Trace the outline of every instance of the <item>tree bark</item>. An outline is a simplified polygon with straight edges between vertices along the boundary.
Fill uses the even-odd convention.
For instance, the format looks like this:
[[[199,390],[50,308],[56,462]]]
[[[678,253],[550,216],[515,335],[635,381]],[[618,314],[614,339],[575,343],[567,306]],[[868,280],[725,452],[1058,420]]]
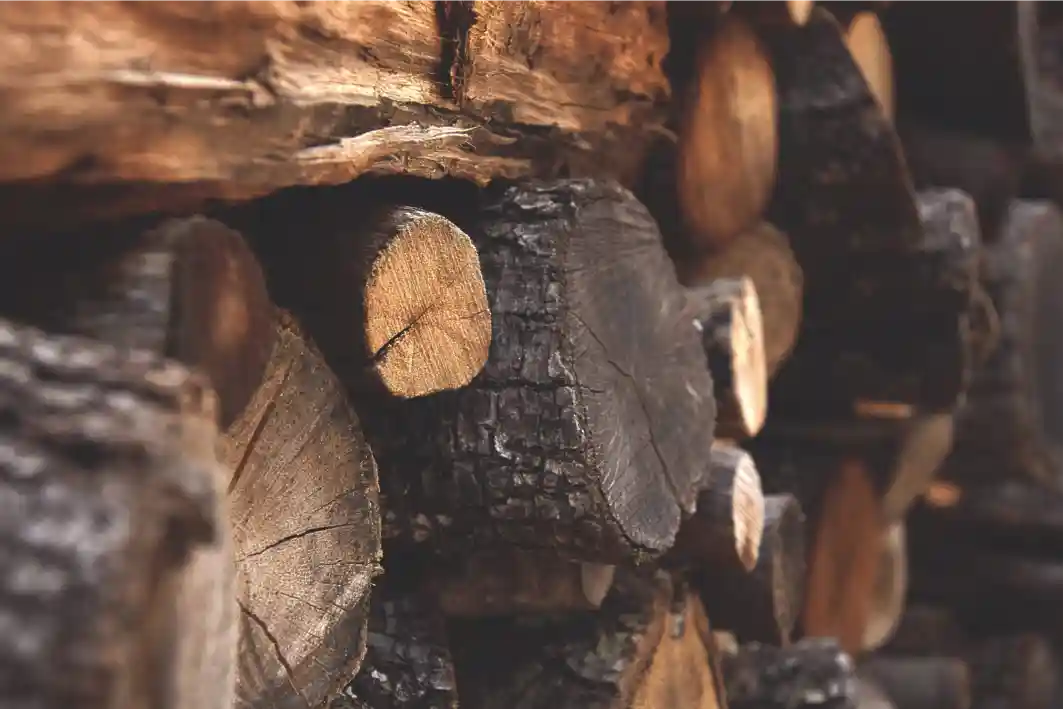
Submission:
[[[662,553],[672,546],[682,515],[693,513],[698,492],[708,487],[715,409],[712,384],[687,300],[675,277],[651,217],[629,192],[613,184],[561,180],[501,188],[488,198],[474,229],[494,321],[492,346],[484,372],[463,390],[402,402],[380,399],[366,402],[388,503],[387,535],[420,542],[433,537],[445,549],[462,552],[501,544],[554,549],[564,557],[610,564]]]
[[[7,109],[0,124],[0,181],[57,179],[78,186],[194,184],[194,199],[244,199],[294,184],[342,184],[363,173],[451,175],[484,183],[494,177],[549,176],[561,172],[629,177],[639,162],[641,146],[663,122],[669,85],[660,65],[669,47],[663,3],[630,3],[616,9],[601,5],[474,2],[470,5],[409,2],[375,2],[329,6],[281,2],[215,4],[203,12],[179,5],[132,5],[114,2],[78,7],[55,2],[5,10],[0,15],[0,98]],[[48,218],[37,202],[20,204],[36,220]],[[158,208],[143,198],[124,205],[130,210]]]
[[[313,345],[288,315],[277,315],[275,344],[262,386],[219,444],[219,457],[233,472],[228,487],[238,571],[238,597],[241,613],[241,641],[237,707],[313,707],[337,692],[356,674],[364,649],[369,589],[380,563],[380,507],[375,462],[340,384]]]
[[[0,561],[0,619],[6,628],[0,635],[4,670],[0,675],[0,694],[10,706],[113,708],[150,706],[226,708],[232,701],[236,640],[231,547],[224,503],[224,474],[213,455],[217,401],[206,382],[174,362],[77,337],[51,335],[0,320],[0,454],[0,533],[7,551]]]
[[[833,639],[809,637],[788,648],[779,648],[755,643],[740,647],[736,655],[724,657],[723,667],[728,705],[732,709],[798,709],[806,707],[824,707],[828,709],[855,708],[856,685],[853,662]]]

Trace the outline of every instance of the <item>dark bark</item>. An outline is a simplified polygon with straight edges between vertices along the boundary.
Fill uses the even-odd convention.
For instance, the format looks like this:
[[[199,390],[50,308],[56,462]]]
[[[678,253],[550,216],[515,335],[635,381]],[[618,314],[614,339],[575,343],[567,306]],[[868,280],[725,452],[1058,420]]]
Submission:
[[[896,709],[969,709],[971,702],[971,679],[968,667],[962,660],[944,657],[926,657],[922,658],[873,658],[859,664],[859,674],[870,678],[884,690]]]
[[[1015,709],[1047,709],[1058,704],[1059,664],[1055,651],[1049,641],[1039,634],[1023,634],[1002,636],[982,640],[967,653],[967,660],[971,668],[972,682],[972,709],[983,709],[1003,706]]]
[[[224,473],[213,457],[217,401],[205,382],[174,362],[76,337],[56,336],[0,320],[0,535],[5,552],[0,559],[0,706],[77,707],[108,709],[154,706],[226,708],[231,704],[236,646],[231,547],[224,503]]]
[[[487,198],[478,223],[468,229],[479,249],[493,317],[493,341],[485,369],[467,388],[407,402],[379,400],[363,402],[387,496],[387,534],[416,540],[434,536],[442,546],[459,550],[503,544],[548,548],[577,559],[610,563],[663,552],[672,545],[682,515],[692,513],[697,494],[708,486],[715,408],[711,379],[688,305],[650,216],[628,191],[608,182],[564,181],[502,187]]]
[[[786,649],[755,643],[740,647],[736,655],[724,657],[722,665],[729,708],[734,709],[800,709],[805,707],[844,708],[855,709],[856,683],[852,659],[831,638],[806,638]]]
[[[708,614],[718,628],[729,631],[742,643],[759,642],[783,646],[787,645],[801,612],[806,576],[805,519],[798,502],[790,495],[772,495],[764,499],[764,528],[757,564],[751,572],[731,568],[721,569],[709,566],[697,574],[697,585]]]

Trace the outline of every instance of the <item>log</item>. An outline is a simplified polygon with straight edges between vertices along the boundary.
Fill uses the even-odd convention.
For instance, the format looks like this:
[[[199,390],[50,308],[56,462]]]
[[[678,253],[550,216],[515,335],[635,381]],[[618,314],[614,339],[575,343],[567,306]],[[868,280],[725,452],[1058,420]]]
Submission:
[[[491,338],[491,318],[476,248],[467,235],[446,218],[413,207],[384,208],[372,218],[367,241],[356,245],[360,252],[350,263],[364,344],[363,355],[385,391],[407,399],[467,385],[484,366]]]
[[[832,638],[808,637],[787,648],[781,648],[755,643],[742,646],[736,655],[724,656],[722,665],[729,708],[734,709],[798,709],[806,707],[827,707],[831,709],[855,709],[856,682],[853,662]]]
[[[788,645],[802,608],[805,579],[805,519],[799,503],[790,495],[771,495],[764,499],[764,529],[756,566],[748,574],[733,568],[706,567],[697,575],[696,585],[710,618],[714,618],[717,627],[731,632],[742,643],[759,642],[783,646]]]
[[[1058,324],[1063,316],[1063,282],[1056,276],[1063,265],[1063,218],[1057,208],[1045,202],[1013,201],[999,241],[984,248],[982,279],[1000,319],[999,345],[972,382],[965,406],[957,413],[955,446],[942,474],[946,478],[971,483],[990,483],[1011,479],[1028,481],[1053,489],[1063,488],[1063,379],[1057,364],[1063,356],[1063,329]]]
[[[728,444],[718,444],[713,447],[709,463],[711,486],[698,495],[695,515],[683,520],[673,550],[676,555],[716,569],[746,573],[753,569],[757,563],[765,521],[764,500],[755,462],[746,452]]]
[[[888,41],[876,12],[870,11],[857,12],[845,24],[845,42],[853,58],[865,79],[873,95],[887,117],[893,119],[895,112],[893,64]]]
[[[903,519],[891,523],[882,532],[881,550],[873,593],[873,604],[870,616],[865,627],[862,642],[862,650],[868,651],[876,650],[889,641],[890,637],[896,629],[904,612],[908,585],[907,544],[906,528]]]
[[[890,477],[890,482],[882,501],[883,519],[890,523],[901,520],[913,502],[928,490],[942,464],[951,450],[954,430],[954,418],[951,412],[919,416],[906,423],[900,438],[900,443]]]
[[[439,608],[449,617],[476,617],[538,613],[553,613],[598,609],[613,583],[615,566],[561,559],[549,552],[518,550],[497,552],[481,552],[466,560],[459,570],[445,575],[438,583],[437,593]]]
[[[1063,24],[1058,15],[1044,5],[1031,4],[1015,6],[1019,53],[1021,60],[1029,120],[1030,137],[1036,152],[1058,160],[1063,157],[1063,130],[1058,126],[1063,118],[1063,53],[1059,48],[1063,35]]]
[[[140,348],[175,359],[206,374],[219,397],[221,426],[228,426],[244,408],[261,381],[273,342],[271,308],[263,274],[254,254],[240,234],[216,220],[197,216],[165,220],[149,229],[109,227],[84,233],[43,236],[31,233],[7,241],[0,249],[0,308],[7,316],[54,331],[90,336],[119,346]],[[71,247],[69,239],[92,239],[93,248]],[[36,287],[39,282],[50,283],[47,289]]]
[[[803,632],[810,636],[836,637],[844,651],[855,654],[861,649],[872,613],[882,540],[879,500],[873,481],[865,464],[855,458],[843,459],[827,487],[813,520],[812,544],[809,551],[808,576],[802,620]]]
[[[1036,549],[1049,556],[1063,549],[1060,540],[1063,536],[1063,494],[1046,490],[1040,486],[1011,481],[1003,484],[952,486],[951,496],[943,490],[934,496],[928,496],[924,505],[916,509],[913,516],[918,523],[952,527],[957,533],[967,535],[983,544],[991,540],[1010,543],[1029,552]]]
[[[967,666],[961,659],[942,657],[895,658],[873,657],[859,664],[858,671],[861,676],[869,677],[882,688],[897,709],[969,709],[971,705],[971,676]]]
[[[842,268],[845,274],[821,275],[819,283],[834,279],[835,286],[816,293],[806,290],[805,313],[801,344],[792,354],[772,385],[772,409],[779,419],[843,419],[858,416],[908,416],[917,409],[933,412],[953,409],[969,383],[974,362],[989,336],[975,328],[988,318],[976,319],[977,273],[980,241],[974,207],[967,195],[954,190],[926,190],[917,195],[921,242],[903,255],[870,250],[835,261],[833,268]],[[897,347],[895,332],[909,333],[913,346]],[[849,290],[857,281],[865,285]],[[815,276],[806,269],[810,283]]]
[[[717,254],[687,259],[677,264],[680,279],[686,286],[695,287],[710,285],[718,279],[749,278],[752,282],[760,304],[764,343],[765,366],[769,376],[774,375],[795,344],[801,323],[804,282],[802,271],[796,262],[786,236],[768,223],[762,222]]]
[[[213,6],[205,13],[180,5],[132,6],[117,2],[79,7],[57,2],[4,10],[0,17],[0,74],[5,115],[0,125],[0,181],[45,180],[103,188],[118,183],[134,184],[155,195],[169,183],[195,186],[176,190],[185,200],[248,199],[286,186],[346,183],[361,174],[451,175],[484,183],[495,177],[606,174],[623,179],[637,168],[642,144],[664,121],[670,86],[660,64],[669,50],[665,11],[655,3],[630,3],[614,10],[601,5],[474,2],[437,13],[433,3],[377,2],[330,6],[277,1],[253,6],[240,3]],[[158,209],[168,199],[140,197],[121,206],[126,213]],[[101,189],[95,204],[81,203],[84,212],[98,213],[119,195]],[[24,218],[48,219],[38,199],[21,203]]]
[[[723,706],[722,690],[712,672],[713,652],[707,621],[695,596],[680,594],[673,604],[673,586],[666,575],[640,576],[618,570],[616,584],[598,613],[570,616],[560,622],[521,625],[513,621],[489,623],[479,622],[457,628],[452,638],[463,706],[472,709],[508,708],[513,709],[557,708],[562,709],[664,709],[676,706],[713,709]]]
[[[872,679],[858,675],[856,679],[855,701],[857,709],[897,709],[883,690]]]
[[[1017,709],[1047,709],[1057,704],[1059,684],[1057,656],[1050,642],[1037,633],[993,637],[978,643],[968,654],[972,680],[972,705],[977,709],[984,707],[1005,706]]]
[[[0,560],[0,658],[0,693],[6,706],[98,708],[153,706],[226,709],[232,702],[236,644],[231,547],[224,501],[224,472],[213,457],[217,402],[206,381],[172,361],[79,337],[52,335],[3,320],[0,326],[0,534],[5,551]]]
[[[386,535],[401,541],[431,541],[444,551],[468,552],[502,545],[550,549],[571,559],[609,564],[660,554],[672,546],[682,516],[693,514],[698,493],[708,487],[715,409],[711,380],[692,315],[651,217],[630,193],[614,184],[572,180],[499,187],[487,196],[474,233],[492,310],[493,338],[485,370],[465,389],[407,401],[380,399],[359,404],[373,411],[366,419],[387,495]]]
[[[779,27],[803,26],[808,22],[815,5],[814,0],[767,0],[766,2],[750,3],[744,3],[734,6],[733,10],[748,13],[760,23],[781,26]]]
[[[444,620],[428,599],[418,593],[405,593],[379,586],[373,591],[366,652],[361,668],[340,699],[340,707],[345,705],[353,709],[399,709],[410,707],[421,709],[458,709],[455,675]]]
[[[756,35],[746,20],[731,12],[717,26],[697,50],[693,79],[682,109],[677,154],[676,190],[687,238],[697,250],[719,250],[756,224],[767,206],[774,184],[777,147],[775,86],[770,62]]]
[[[229,495],[237,562],[241,641],[236,706],[277,708],[315,706],[339,691],[356,673],[364,652],[368,599],[372,578],[380,571],[380,507],[375,463],[342,387],[312,343],[288,314],[276,315],[276,339],[264,381],[244,411],[219,443],[219,457],[230,469]]]
[[[713,383],[717,407],[716,436],[738,441],[756,435],[763,425],[767,414],[767,371],[765,359],[764,331],[759,300],[752,280],[746,276],[738,279],[720,279],[706,286],[692,290],[691,294]]]
[[[953,611],[944,606],[921,603],[908,603],[898,625],[888,643],[880,652],[890,655],[911,656],[960,656],[970,648],[971,640]]]

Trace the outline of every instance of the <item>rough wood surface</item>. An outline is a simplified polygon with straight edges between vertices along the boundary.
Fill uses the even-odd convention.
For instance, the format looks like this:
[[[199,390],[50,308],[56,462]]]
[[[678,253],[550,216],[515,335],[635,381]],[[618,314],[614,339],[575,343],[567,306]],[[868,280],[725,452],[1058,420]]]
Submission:
[[[1063,377],[1057,364],[1063,357],[1063,328],[1059,325],[1063,312],[1063,281],[1057,276],[1063,266],[1063,215],[1048,202],[1016,201],[1011,206],[999,241],[984,247],[982,281],[1000,318],[999,344],[972,383],[965,406],[957,413],[955,446],[942,475],[966,482],[988,482],[1015,479],[1034,481],[1050,488],[1063,489]]]
[[[688,304],[650,216],[629,192],[614,184],[575,180],[498,187],[485,201],[478,223],[468,229],[479,249],[493,318],[493,338],[486,368],[467,388],[408,401],[375,401],[365,405],[388,501],[387,534],[415,540],[434,538],[445,547],[464,551],[501,543],[552,548],[572,558],[607,563],[660,553],[671,547],[682,516],[693,512],[697,494],[708,485],[715,407],[710,376]]]
[[[390,394],[410,398],[467,385],[481,370],[488,354],[491,335],[491,318],[476,248],[467,235],[446,218],[414,207],[383,208],[372,220],[367,240],[357,245],[362,254],[349,265],[354,277],[355,299],[360,307],[365,349],[364,356],[382,385]]]
[[[227,426],[237,417],[261,381],[273,341],[272,311],[259,263],[240,234],[216,220],[197,216],[165,220],[146,230],[137,224],[41,238],[26,234],[0,244],[0,310],[8,316],[54,331],[90,336],[123,347],[137,347],[175,359],[206,374],[219,397],[221,426]],[[71,243],[74,239],[92,240],[93,248]]]
[[[704,287],[719,279],[749,278],[753,284],[759,300],[763,328],[765,365],[769,376],[774,374],[795,345],[801,324],[804,278],[790,247],[787,236],[767,222],[761,222],[720,252],[705,256],[689,256],[676,265],[681,282],[692,287]]]
[[[0,180],[56,179],[75,184],[182,183],[195,186],[199,197],[246,198],[292,184],[341,184],[363,173],[407,173],[430,177],[448,174],[483,182],[497,176],[552,175],[558,170],[629,173],[639,157],[637,147],[661,124],[670,86],[660,66],[669,46],[663,3],[627,3],[622,6],[538,2],[450,4],[440,7],[428,2],[374,2],[327,5],[279,1],[254,4],[218,3],[203,8],[174,4],[101,3],[79,6],[58,2],[6,7],[0,15],[0,99],[6,107],[0,126]]]
[[[710,250],[721,249],[759,221],[770,199],[775,177],[777,146],[775,85],[769,58],[748,22],[736,14],[729,14],[719,23],[697,51],[694,78],[684,99],[677,152],[677,171],[676,185],[679,206],[685,222],[686,238],[697,248]]]
[[[614,580],[615,566],[561,559],[551,552],[513,549],[496,552],[483,552],[466,559],[460,568],[444,575],[437,583],[436,592],[441,610],[448,616],[469,617],[539,613],[553,613],[595,609],[600,607]]]
[[[937,657],[889,658],[873,658],[859,664],[860,675],[869,677],[882,688],[897,709],[969,709],[971,705],[971,680],[969,668],[962,660],[955,658]]]
[[[341,698],[330,705],[332,709],[458,709],[456,680],[444,620],[432,603],[424,594],[393,592],[385,585],[374,588],[368,629],[366,654],[358,674],[344,692]]]
[[[718,443],[713,446],[710,461],[710,487],[698,494],[696,514],[682,521],[675,543],[674,552],[679,556],[716,569],[748,572],[756,566],[765,522],[764,500],[755,462],[747,452],[728,444]]]
[[[716,437],[738,440],[756,435],[763,425],[767,415],[768,389],[763,324],[759,300],[753,281],[747,277],[735,279],[721,279],[690,291],[702,335],[702,340],[713,382],[717,405]]]
[[[680,706],[701,709],[718,709],[724,705],[719,685],[711,670],[712,648],[706,620],[697,599],[674,587],[665,575],[640,576],[618,571],[617,581],[599,612],[570,616],[558,621],[477,623],[457,629],[452,638],[464,708],[477,709],[663,709]]]
[[[110,708],[136,706],[226,709],[232,700],[236,641],[231,548],[224,504],[224,473],[213,457],[217,403],[205,381],[173,362],[77,337],[49,335],[0,320],[0,536],[6,552],[0,556],[0,704],[7,706]]]
[[[277,336],[265,379],[252,400],[219,444],[219,458],[230,468],[229,497],[237,559],[241,639],[237,707],[313,707],[341,689],[357,671],[365,646],[365,632],[369,591],[380,560],[380,512],[375,463],[340,384],[313,345],[288,315],[277,315]]]
[[[788,644],[802,609],[806,576],[805,519],[799,503],[790,495],[771,495],[764,499],[764,529],[756,566],[748,573],[732,568],[705,567],[697,576],[696,584],[709,616],[718,628],[730,631],[741,643],[760,642],[783,646]]]
[[[832,638],[809,637],[787,648],[780,648],[754,643],[742,646],[734,656],[724,656],[723,669],[729,708],[734,709],[800,709],[806,707],[824,707],[828,709],[855,709],[856,686],[853,662]]]

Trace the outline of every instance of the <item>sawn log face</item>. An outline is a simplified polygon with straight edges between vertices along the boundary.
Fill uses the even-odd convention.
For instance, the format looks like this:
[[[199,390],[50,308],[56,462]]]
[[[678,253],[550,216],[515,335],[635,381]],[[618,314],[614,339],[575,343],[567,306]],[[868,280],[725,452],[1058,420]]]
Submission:
[[[478,244],[493,317],[493,340],[485,370],[465,389],[408,402],[381,402],[366,423],[378,434],[373,442],[387,496],[386,534],[422,539],[440,530],[443,545],[462,548],[502,542],[553,548],[578,558],[610,563],[640,553],[656,554],[670,548],[682,514],[692,512],[697,493],[707,485],[715,409],[712,384],[693,320],[651,217],[629,192],[613,184],[575,180],[502,188],[487,199],[478,228],[468,230]]]

